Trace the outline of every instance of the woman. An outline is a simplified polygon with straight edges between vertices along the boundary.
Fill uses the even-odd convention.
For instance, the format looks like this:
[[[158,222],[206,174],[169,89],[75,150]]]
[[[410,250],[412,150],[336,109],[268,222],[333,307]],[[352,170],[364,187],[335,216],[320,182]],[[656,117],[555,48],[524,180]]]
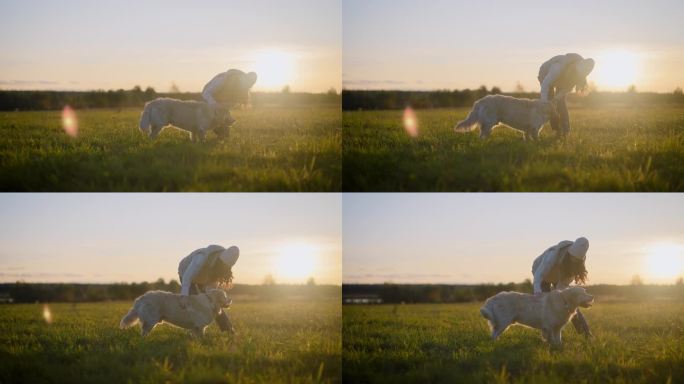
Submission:
[[[178,271],[181,282],[181,304],[184,308],[188,302],[188,295],[193,294],[197,294],[208,290],[217,288],[222,285],[230,285],[233,277],[232,268],[239,257],[239,248],[235,246],[227,248],[217,245],[211,245],[205,248],[201,248],[196,250],[184,258],[180,261]],[[235,331],[226,312],[221,310],[215,319],[221,331],[229,331],[234,334]]]
[[[534,260],[532,270],[534,280],[533,285],[535,294],[540,294],[543,292],[548,292],[554,289],[563,289],[568,287],[573,281],[577,284],[582,284],[586,283],[587,271],[585,265],[586,256],[589,246],[588,239],[581,237],[574,241],[563,241],[549,248]],[[573,325],[578,332],[588,337],[592,335],[584,317],[578,309],[572,320]]]
[[[541,99],[545,101],[554,100],[560,119],[560,125],[557,117],[552,117],[550,122],[552,129],[564,135],[568,133],[570,129],[569,117],[565,99],[566,95],[574,88],[580,91],[586,88],[587,84],[586,78],[593,69],[595,64],[593,59],[589,58],[585,59],[577,53],[567,53],[569,54],[555,56],[543,63],[539,70],[538,79],[541,85]]]
[[[228,109],[237,104],[247,104],[249,100],[249,90],[256,82],[257,76],[255,72],[245,73],[236,69],[229,69],[228,71],[218,74],[204,86],[202,93],[203,100],[212,105],[219,104]],[[230,127],[234,121],[228,112],[229,119],[223,125],[215,128],[214,131],[222,140],[228,136]]]
[[[232,107],[237,104],[246,104],[249,99],[249,91],[255,83],[258,75],[254,72],[245,73],[236,69],[229,69],[227,72],[220,73],[210,80],[204,87],[202,92],[202,96],[205,101],[210,104],[215,104],[219,103],[224,104],[228,107]]]

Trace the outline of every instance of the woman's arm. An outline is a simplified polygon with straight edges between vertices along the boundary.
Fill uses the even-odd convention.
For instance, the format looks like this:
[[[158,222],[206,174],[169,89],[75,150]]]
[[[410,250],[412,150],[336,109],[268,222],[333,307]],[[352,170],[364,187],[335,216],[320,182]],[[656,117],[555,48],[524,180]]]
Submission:
[[[226,81],[227,75],[226,73],[222,73],[217,75],[205,85],[202,92],[202,96],[205,101],[210,104],[215,104],[217,103],[213,96],[213,95],[223,84]]]
[[[533,275],[534,279],[533,284],[534,294],[542,293],[541,285],[544,279],[544,277],[553,267],[557,263],[558,253],[556,247],[552,247],[539,256],[533,265]]]
[[[206,261],[208,256],[205,252],[199,252],[193,257],[191,262],[183,273],[181,280],[182,280],[181,291],[181,295],[185,296],[189,295],[190,288],[196,275],[197,275]]]
[[[549,66],[548,71],[541,81],[541,100],[545,101],[549,101],[549,96],[550,90],[554,85],[555,82],[562,73],[564,68],[564,66],[560,63],[554,63]]]

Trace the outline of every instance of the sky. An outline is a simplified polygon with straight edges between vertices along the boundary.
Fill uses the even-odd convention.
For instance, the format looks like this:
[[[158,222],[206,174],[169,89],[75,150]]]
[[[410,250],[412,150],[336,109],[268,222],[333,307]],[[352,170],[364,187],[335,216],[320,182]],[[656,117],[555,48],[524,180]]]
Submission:
[[[197,193],[167,194],[23,194],[0,194],[0,282],[14,282],[20,280],[28,282],[133,282],[178,279],[177,270],[179,261],[196,249],[212,244],[225,246],[236,245],[240,248],[240,257],[233,270],[235,284],[261,284],[267,274],[271,274],[277,282],[301,284],[312,276],[318,284],[341,284],[341,197],[337,194],[219,194]]]
[[[230,68],[258,72],[259,78],[253,90],[279,91],[286,83],[293,91],[326,92],[330,87],[341,88],[341,0],[252,0],[248,1],[216,0],[189,1],[185,0],[109,0],[97,1],[79,0],[43,1],[3,0],[0,6],[0,89],[53,89],[60,90],[129,89],[136,85],[167,92],[174,82],[181,91],[198,92],[213,76]]]
[[[474,1],[454,0],[345,0],[342,7],[343,23],[343,87],[349,89],[404,89],[419,90],[476,88],[482,85],[499,87],[506,92],[514,90],[518,82],[527,91],[539,91],[538,68],[546,60],[556,55],[572,52],[596,59],[596,67],[588,79],[599,90],[626,90],[631,83],[641,91],[671,92],[678,86],[684,88],[684,34],[681,27],[684,4],[681,0],[661,0],[647,1],[635,0],[519,1],[497,0]]]
[[[639,275],[645,283],[672,284],[684,273],[684,194],[594,194],[588,193],[554,194],[427,194],[343,194],[343,283],[495,283],[520,282],[528,278],[532,280],[531,269],[533,260],[551,246],[563,240],[574,240],[581,236],[588,238],[590,243],[586,264],[589,284],[629,284],[634,275]]]

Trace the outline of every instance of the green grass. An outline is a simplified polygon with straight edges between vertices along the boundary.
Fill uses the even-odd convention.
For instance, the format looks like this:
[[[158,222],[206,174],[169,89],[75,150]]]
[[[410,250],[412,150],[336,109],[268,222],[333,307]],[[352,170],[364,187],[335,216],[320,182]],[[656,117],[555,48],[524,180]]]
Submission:
[[[571,324],[563,331],[563,350],[553,351],[542,341],[538,331],[521,327],[512,327],[495,342],[490,339],[488,326],[479,313],[480,304],[345,306],[343,310],[343,381],[351,383],[362,382],[480,383],[497,382],[524,383],[671,383],[684,381],[684,302],[651,302],[647,303],[598,303],[584,313],[595,337],[593,341],[587,341],[575,332]]]
[[[132,303],[52,304],[53,323],[48,325],[42,319],[42,305],[3,305],[0,310],[0,383],[76,383],[80,382],[99,383],[193,383],[204,382],[219,383],[339,382],[341,375],[340,359],[341,349],[341,309],[338,299],[321,302],[288,301],[273,303],[234,303],[231,313],[233,322],[239,334],[234,337],[219,331],[215,324],[210,325],[204,338],[193,337],[185,330],[161,324],[146,338],[140,337],[139,328],[124,330],[118,328],[120,320]]]
[[[470,108],[417,111],[419,137],[410,138],[402,129],[402,111],[363,111],[343,112],[343,190],[351,191],[684,191],[684,107],[621,107],[598,109],[570,109],[572,131],[566,139],[557,139],[547,123],[539,142],[524,142],[520,132],[501,127],[496,129],[488,140],[483,141],[478,138],[479,130],[460,135],[453,131],[454,124],[465,117]]]
[[[77,111],[80,130],[78,138],[68,137],[61,128],[61,111],[23,112],[0,112],[0,189],[6,191],[338,191],[341,187],[341,113],[338,106],[314,107],[268,107],[234,111],[235,122],[228,140],[220,143],[212,132],[204,144],[192,143],[187,133],[167,128],[156,141],[149,140],[137,129],[141,109]]]

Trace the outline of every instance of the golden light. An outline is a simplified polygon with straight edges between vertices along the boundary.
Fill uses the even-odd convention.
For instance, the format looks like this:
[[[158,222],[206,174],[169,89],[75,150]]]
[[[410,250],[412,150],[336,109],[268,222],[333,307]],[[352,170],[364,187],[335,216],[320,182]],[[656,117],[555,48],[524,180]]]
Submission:
[[[268,91],[281,90],[286,84],[291,86],[294,79],[296,61],[295,56],[281,50],[273,49],[275,50],[268,50],[258,51],[254,56],[254,70],[257,74],[257,81],[255,88]]]
[[[599,54],[595,59],[596,63],[593,72],[589,75],[595,82],[600,89],[625,91],[631,85],[635,85],[638,81],[641,69],[641,59],[637,53],[626,50],[610,50]]]
[[[412,137],[418,137],[418,123],[417,118],[414,111],[411,107],[406,107],[403,114],[403,122],[405,131]]]
[[[43,317],[44,319],[47,324],[51,324],[52,322],[52,314],[50,309],[48,305],[46,304],[44,304],[43,309]]]
[[[320,250],[317,246],[311,244],[299,242],[286,244],[282,246],[278,249],[277,270],[276,274],[279,279],[283,279],[287,282],[303,282],[303,280],[313,275]]]
[[[76,137],[78,134],[78,123],[75,111],[68,105],[63,108],[62,115],[62,125],[64,130],[66,134],[72,137]]]
[[[648,273],[651,278],[665,282],[669,281],[674,282],[674,279],[682,274],[684,265],[684,247],[680,245],[668,243],[663,243],[650,246],[645,249],[646,257],[646,261]]]

